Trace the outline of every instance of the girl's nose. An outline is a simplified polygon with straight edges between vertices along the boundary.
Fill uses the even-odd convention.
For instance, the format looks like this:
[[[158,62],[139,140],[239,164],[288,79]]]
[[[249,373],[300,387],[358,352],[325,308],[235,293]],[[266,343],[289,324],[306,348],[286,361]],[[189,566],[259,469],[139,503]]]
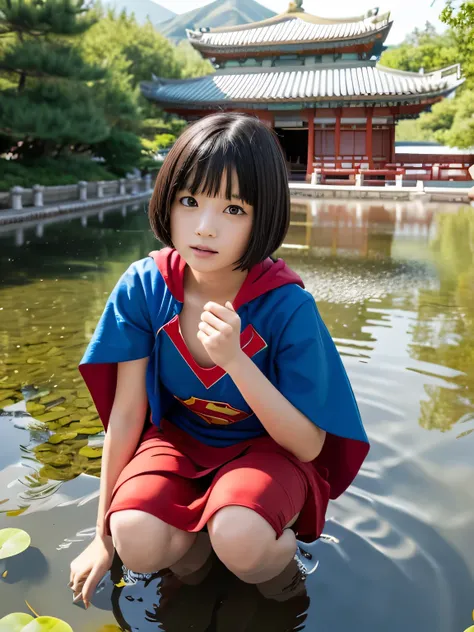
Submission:
[[[200,220],[197,225],[195,230],[195,234],[202,237],[216,237],[216,230],[215,225],[210,216],[206,214],[200,216]]]

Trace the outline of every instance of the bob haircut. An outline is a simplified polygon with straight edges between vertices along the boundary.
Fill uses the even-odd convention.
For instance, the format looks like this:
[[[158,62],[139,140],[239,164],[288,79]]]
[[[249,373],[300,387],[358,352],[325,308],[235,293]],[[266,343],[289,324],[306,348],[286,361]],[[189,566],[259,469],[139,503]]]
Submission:
[[[218,194],[224,172],[226,176],[225,197],[231,201],[233,169],[237,176],[239,197],[254,208],[252,230],[246,252],[236,263],[236,269],[248,270],[271,255],[281,244],[288,230],[290,217],[290,200],[287,171],[284,155],[275,132],[255,117],[238,113],[215,113],[207,116],[189,126],[179,137],[166,157],[158,174],[149,207],[149,221],[155,236],[165,245],[173,247],[170,230],[170,213],[177,191],[186,189],[193,195],[199,193],[214,197]]]

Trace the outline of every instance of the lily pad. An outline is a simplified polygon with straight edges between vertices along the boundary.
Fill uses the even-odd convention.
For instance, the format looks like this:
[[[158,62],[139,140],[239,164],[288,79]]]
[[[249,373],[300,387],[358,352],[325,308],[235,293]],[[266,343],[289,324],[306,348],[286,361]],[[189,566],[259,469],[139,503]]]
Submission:
[[[59,619],[53,617],[43,616],[35,618],[28,614],[22,613],[12,613],[0,619],[0,632],[73,632],[72,628],[65,622]]]
[[[62,467],[66,466],[70,464],[71,460],[69,456],[65,454],[58,454],[55,452],[42,452],[38,457],[41,462],[48,465],[52,465],[56,467]]]
[[[86,415],[80,418],[80,422],[85,425],[99,425],[102,423],[99,421],[99,417],[97,413],[93,414]],[[92,422],[96,422],[97,423],[92,423]]]
[[[14,390],[10,390],[4,390],[0,391],[0,396],[2,400],[8,399],[12,397],[12,396],[16,396],[18,393]]]
[[[63,411],[50,412],[40,415],[39,414],[36,418],[37,420],[45,423],[52,422],[53,422],[64,417],[68,416],[68,412],[65,410],[61,410]]]
[[[15,528],[5,528],[0,530],[0,559],[12,557],[21,553],[29,547],[31,542],[31,539],[28,533],[23,530]],[[0,631],[1,632],[1,626]]]
[[[79,450],[79,455],[84,456],[88,458],[94,459],[102,456],[102,448],[100,447],[95,447],[85,446]]]
[[[31,401],[29,400],[26,404],[26,408],[28,413],[32,415],[39,415],[43,414],[45,410],[45,406],[36,402],[32,400]]]
[[[470,626],[469,628],[464,631],[466,632],[474,632],[474,626]]]
[[[63,399],[61,400],[65,401],[65,398],[60,396],[56,391],[45,396],[40,399],[40,404],[44,404],[44,405],[53,403],[57,401],[59,399]]]
[[[76,398],[73,403],[75,407],[81,409],[88,409],[91,403],[89,399],[85,398]]]
[[[50,437],[48,441],[53,444],[56,444],[66,440],[73,439],[77,436],[77,432],[69,431],[67,432],[62,432],[55,434]]]
[[[95,426],[91,427],[83,425],[81,422],[73,422],[67,427],[73,430],[80,434],[84,434],[89,435],[97,434],[103,431],[104,429],[102,425],[98,426],[97,423]]]
[[[51,465],[44,465],[38,472],[39,476],[50,480],[61,481],[65,481],[74,479],[77,475],[77,473],[70,470],[70,468],[64,469],[57,469]]]
[[[40,453],[41,452],[46,452],[57,451],[57,447],[53,446],[48,443],[43,443],[33,447],[32,451],[36,454]]]

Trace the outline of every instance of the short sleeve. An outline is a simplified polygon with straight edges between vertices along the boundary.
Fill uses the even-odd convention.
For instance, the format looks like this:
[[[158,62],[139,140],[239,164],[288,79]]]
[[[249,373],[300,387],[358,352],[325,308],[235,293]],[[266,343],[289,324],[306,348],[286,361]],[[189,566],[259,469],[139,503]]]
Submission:
[[[118,363],[148,357],[152,354],[154,337],[150,313],[150,305],[154,290],[153,276],[156,266],[152,259],[138,261],[130,266],[120,278],[109,297],[90,342],[79,365],[80,372],[89,390],[105,428],[107,427],[115,395]]]
[[[322,452],[315,461],[326,468],[329,473],[328,479],[331,486],[331,497],[335,498],[347,488],[357,473],[369,450],[369,445],[358,408],[347,374],[335,345],[318,311],[313,297],[309,295],[296,309],[290,317],[281,334],[275,359],[278,389],[297,409],[316,425],[328,433]]]
[[[90,362],[119,362],[138,359],[148,356],[151,351],[154,339],[146,293],[145,276],[136,263],[130,266],[120,278],[109,297],[84,357]]]

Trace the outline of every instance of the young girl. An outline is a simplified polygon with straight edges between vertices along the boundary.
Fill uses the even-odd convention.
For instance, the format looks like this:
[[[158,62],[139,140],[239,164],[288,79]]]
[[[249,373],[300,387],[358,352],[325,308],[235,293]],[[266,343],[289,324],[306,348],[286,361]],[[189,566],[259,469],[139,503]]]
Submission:
[[[290,202],[285,160],[275,133],[256,118],[236,113],[218,113],[206,117],[188,127],[173,146],[159,171],[149,209],[150,222],[156,236],[166,247],[129,266],[112,293],[79,368],[106,428],[96,538],[71,565],[71,589],[87,605],[98,581],[110,566],[115,548],[132,578],[168,568],[184,581],[203,575],[213,553],[238,577],[265,590],[271,580],[294,568],[298,539],[309,542],[321,536],[328,500],[339,496],[354,479],[369,449],[352,389],[334,344],[303,281],[281,260],[270,256],[281,245],[289,225]]]

